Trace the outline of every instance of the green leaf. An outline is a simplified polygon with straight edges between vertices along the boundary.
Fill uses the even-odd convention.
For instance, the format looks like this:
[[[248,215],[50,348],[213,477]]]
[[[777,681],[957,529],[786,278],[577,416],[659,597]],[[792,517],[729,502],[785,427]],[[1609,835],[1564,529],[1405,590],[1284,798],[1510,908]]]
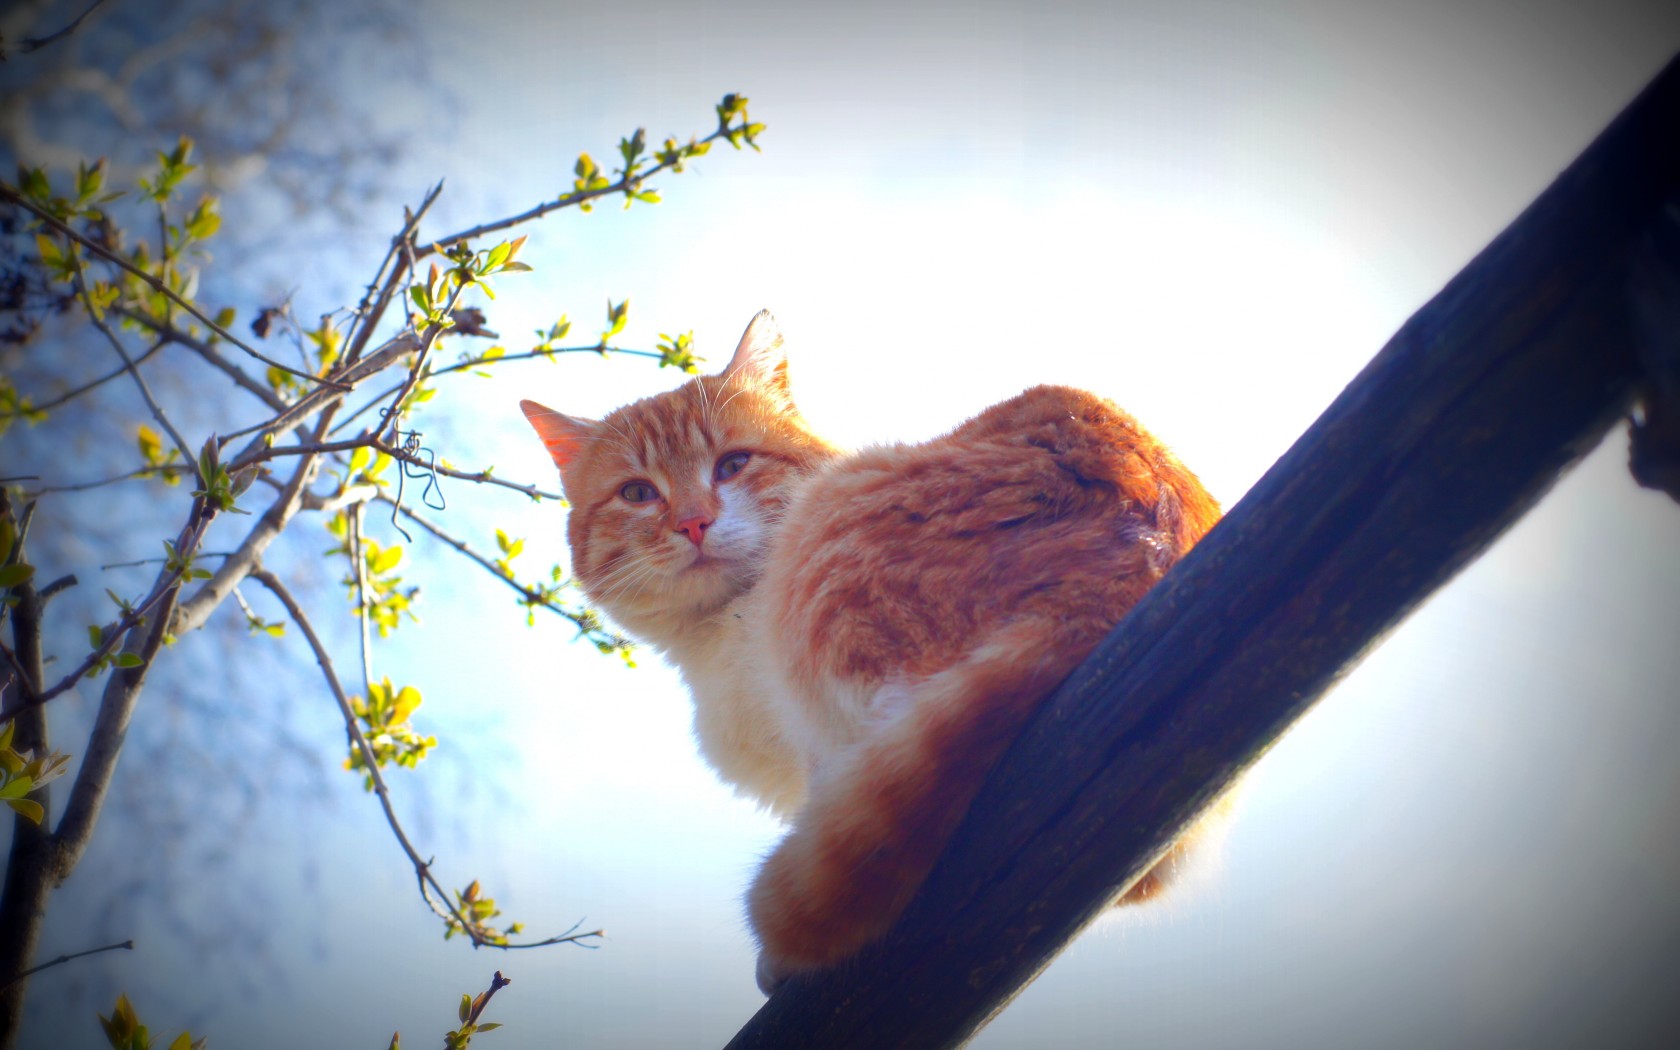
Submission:
[[[465,1024],[470,1016],[471,1006],[471,996],[467,993],[463,993],[458,1012],[458,1019]]]
[[[15,732],[15,721],[9,721],[0,732],[0,755],[8,751]]]
[[[372,457],[372,450],[367,446],[362,446],[355,449],[352,453],[349,465],[349,470],[353,475],[368,464]]]
[[[144,660],[139,654],[132,652],[123,652],[117,656],[115,662],[119,667],[128,668],[138,667],[144,665]]]
[[[169,1045],[168,1050],[192,1050],[192,1039],[190,1033],[183,1032]]]
[[[34,783],[32,778],[26,775],[20,775],[0,786],[0,799],[18,799],[24,797],[33,789]]]

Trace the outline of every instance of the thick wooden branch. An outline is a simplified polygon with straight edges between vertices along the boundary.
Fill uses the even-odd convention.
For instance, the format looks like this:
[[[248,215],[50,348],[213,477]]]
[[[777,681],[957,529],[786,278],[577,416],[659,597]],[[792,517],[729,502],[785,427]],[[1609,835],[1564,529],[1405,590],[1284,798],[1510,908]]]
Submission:
[[[1676,60],[1544,194],[1410,321],[1200,546],[1155,589],[1045,705],[993,774],[936,870],[890,937],[843,967],[790,981],[737,1035],[730,1047],[939,1047],[962,1044],[1045,966],[1074,934],[1149,867],[1179,832],[1415,606],[1473,559],[1522,514],[1626,412],[1641,379],[1640,346],[1673,331],[1680,304],[1659,304],[1657,328],[1634,301],[1657,267],[1672,288],[1676,255],[1651,248],[1680,238],[1680,64]]]

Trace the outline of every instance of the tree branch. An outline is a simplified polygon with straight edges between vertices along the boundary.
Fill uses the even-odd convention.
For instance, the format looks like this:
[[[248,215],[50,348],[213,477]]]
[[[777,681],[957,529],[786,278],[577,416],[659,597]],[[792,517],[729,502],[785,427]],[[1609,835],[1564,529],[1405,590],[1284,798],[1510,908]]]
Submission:
[[[209,343],[194,337],[166,321],[161,321],[143,312],[116,305],[111,311],[148,328],[158,335],[163,343],[174,343],[192,351],[209,364],[226,374],[234,383],[252,394],[274,411],[283,412],[290,406],[271,389],[256,380],[224,357]]]
[[[33,406],[36,411],[50,411],[128,372],[129,368],[126,362],[98,378],[85,383],[47,402]],[[164,347],[164,340],[155,343],[134,360],[133,364],[137,367],[147,361]]]
[[[520,594],[528,606],[542,607],[570,621],[583,633],[597,626],[590,617],[570,611],[546,598],[539,592],[518,582],[516,578],[505,574],[498,568],[494,560],[476,550],[464,541],[448,533],[440,526],[380,492],[376,499],[391,506],[409,520],[478,564],[493,576]],[[628,640],[614,635],[613,644],[628,644]]]
[[[389,792],[372,749],[361,729],[329,655],[302,609],[286,587],[274,574],[258,565],[252,568],[249,576],[270,590],[281,603],[308,643],[339,708],[350,742],[360,755],[388,824],[402,849],[414,868],[423,899],[435,914],[458,925],[477,947],[524,948],[579,941],[585,938],[601,936],[601,932],[569,933],[530,944],[498,944],[483,937],[473,923],[467,919],[451,901],[448,893],[431,872],[429,861],[422,859],[406,834],[389,798]]]
[[[235,460],[227,469],[230,473],[260,463],[287,456],[343,452],[365,447],[384,454],[400,462],[428,469],[448,477],[507,488],[535,499],[562,500],[561,494],[546,491],[532,484],[517,483],[494,477],[488,470],[472,473],[430,462],[387,442],[370,437],[359,437],[337,441],[260,448]]]
[[[70,23],[63,28],[47,36],[26,38],[19,44],[19,52],[27,54],[38,50],[75,33],[90,15],[106,1],[104,0],[93,0],[92,4]]]
[[[118,254],[87,238],[35,204],[9,183],[0,180],[0,197],[27,210],[52,229],[134,276],[181,306],[212,331],[255,358],[271,366],[315,384],[338,386],[337,382],[294,369],[268,357],[234,336],[160,279],[138,268]]]
[[[474,239],[537,219],[553,211],[581,204],[642,186],[648,179],[674,166],[679,161],[663,161],[634,176],[625,176],[603,188],[565,194],[552,201],[541,204],[516,215],[476,226],[436,240],[430,244],[422,246],[416,251],[419,258],[430,254],[436,249],[431,245],[450,245]],[[730,129],[721,127],[697,142],[707,145],[728,135]]]
[[[126,941],[68,954],[63,954],[48,962],[30,968],[9,978],[0,984],[0,991],[21,980],[41,971],[70,962],[75,959],[112,950],[134,950],[134,943],[131,939]]]
[[[406,266],[392,270],[388,279],[384,277],[386,269],[398,258],[408,259],[413,237],[423,217],[441,194],[444,184],[441,180],[425,196],[417,209],[410,213],[405,208],[405,223],[403,228],[392,240],[391,245],[356,309],[350,331],[346,333],[347,346],[345,360],[352,365],[357,361],[408,271]],[[372,298],[377,287],[379,291],[377,302]]]
[[[132,377],[153,417],[170,436],[186,464],[192,469],[201,489],[209,489],[208,480],[199,469],[197,457],[156,400],[146,382],[119,339],[104,321],[101,313],[93,304],[78,258],[75,285],[92,324],[108,341],[124,363],[125,369]]]

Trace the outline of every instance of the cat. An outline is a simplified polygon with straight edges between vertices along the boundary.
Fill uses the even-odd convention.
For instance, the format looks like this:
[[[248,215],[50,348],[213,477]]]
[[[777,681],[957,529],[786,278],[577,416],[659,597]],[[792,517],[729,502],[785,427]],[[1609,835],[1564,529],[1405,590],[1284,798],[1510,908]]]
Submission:
[[[793,404],[781,332],[768,311],[753,318],[724,371],[617,409],[597,422],[568,416],[528,400],[520,404],[561,473],[574,575],[591,601],[677,666],[694,697],[696,737],[704,757],[735,789],[791,823],[791,829],[759,871],[747,896],[749,920],[761,946],[757,978],[767,995],[792,973],[833,965],[885,933],[921,884],[987,773],[1033,709],[1220,516],[1218,505],[1170,452],[1111,402],[1075,389],[1042,385],[995,405],[935,440],[844,452],[814,433]],[[1187,837],[1122,899],[1145,900],[1164,887]]]

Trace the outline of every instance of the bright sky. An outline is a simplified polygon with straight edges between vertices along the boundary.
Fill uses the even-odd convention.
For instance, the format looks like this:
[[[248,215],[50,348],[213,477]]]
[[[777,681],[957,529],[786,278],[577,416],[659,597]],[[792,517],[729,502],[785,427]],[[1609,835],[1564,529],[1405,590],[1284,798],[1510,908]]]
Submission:
[[[1680,20],[1627,3],[1428,13],[1411,5],[1029,4],[611,4],[437,6],[453,50],[429,67],[482,88],[443,144],[421,147],[392,177],[395,199],[412,200],[440,174],[449,180],[436,233],[525,207],[567,188],[579,149],[605,161],[619,135],[703,132],[720,95],[740,90],[768,128],[762,157],[716,150],[685,176],[662,179],[659,207],[566,216],[528,230],[534,274],[505,281],[491,317],[512,351],[563,311],[590,334],[609,299],[632,298],[626,347],[690,327],[715,368],[760,306],[781,318],[806,416],[847,443],[927,437],[1034,382],[1069,382],[1113,397],[1165,438],[1232,505],[1405,319],[1546,185],[1680,45]],[[1676,507],[1631,485],[1619,433],[1506,540],[1405,625],[1269,757],[1254,781],[1220,867],[1184,898],[1086,935],[974,1045],[1560,1045],[1671,1013],[1658,975],[1674,972],[1680,771],[1673,752],[1680,587]],[[498,966],[517,981],[496,1003],[508,1047],[552,1036],[578,1046],[720,1045],[760,1003],[737,897],[778,828],[722,789],[694,754],[680,684],[652,658],[630,673],[572,646],[558,621],[530,631],[494,584],[440,571],[427,581],[427,626],[386,657],[394,675],[426,683],[427,715],[448,744],[408,805],[438,813],[422,834],[460,881],[476,873],[536,933],[585,917],[613,935],[601,950],[484,955],[437,944],[395,847],[351,784],[320,830],[361,880],[330,931],[284,937],[287,949],[321,964],[237,1008],[204,1006],[213,1045],[296,1045],[299,1004],[355,994],[334,1042],[381,1047],[395,1024],[415,1039]],[[494,462],[501,476],[548,481],[553,472],[513,406],[525,395],[588,416],[676,382],[670,371],[582,357],[461,384],[467,408],[427,435],[456,464]],[[560,555],[563,513],[454,487],[461,527],[529,536],[528,565]],[[389,234],[395,205],[358,231],[368,266]]]

